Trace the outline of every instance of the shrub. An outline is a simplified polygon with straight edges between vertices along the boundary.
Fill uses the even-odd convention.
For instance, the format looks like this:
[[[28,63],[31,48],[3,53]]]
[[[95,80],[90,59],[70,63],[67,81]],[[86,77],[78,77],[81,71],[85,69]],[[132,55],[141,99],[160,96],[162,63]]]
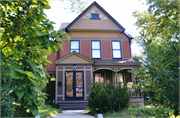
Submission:
[[[120,85],[116,88],[111,84],[108,81],[106,84],[102,83],[98,83],[93,80],[93,81],[90,93],[89,94],[88,104],[90,112],[94,113],[103,113],[115,111],[119,111],[125,108],[129,105],[129,99],[131,95],[127,91],[128,88],[127,87],[123,87],[119,84]]]

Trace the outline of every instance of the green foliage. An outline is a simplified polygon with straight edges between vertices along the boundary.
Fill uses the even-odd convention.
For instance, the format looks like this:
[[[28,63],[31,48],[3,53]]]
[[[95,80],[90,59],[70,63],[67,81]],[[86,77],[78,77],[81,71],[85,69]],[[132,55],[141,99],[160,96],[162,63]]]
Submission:
[[[46,117],[52,117],[50,116],[58,113],[61,113],[62,111],[62,109],[57,108],[59,109],[55,108],[54,108],[48,105],[45,105],[38,108],[38,115],[41,115],[39,116],[43,118]]]
[[[138,77],[141,76],[142,87],[143,93],[144,91],[145,98],[150,104],[154,104],[157,107],[163,106],[164,107],[169,108],[169,107],[175,110],[175,115],[178,115],[179,103],[179,99],[178,101],[179,95],[179,69],[178,71],[179,65],[179,40],[180,36],[179,27],[179,15],[180,9],[179,11],[180,6],[179,1],[175,1],[169,0],[165,1],[159,0],[160,1],[154,0],[147,0],[147,5],[149,5],[149,10],[142,13],[136,12],[132,13],[137,19],[136,25],[140,31],[140,35],[136,38],[138,43],[143,47],[144,51],[141,58],[138,59],[142,62],[141,67],[139,71],[133,70],[134,74]]]
[[[46,94],[42,92],[47,82],[45,74],[49,74],[46,71],[46,67],[49,62],[47,59],[47,55],[51,54],[52,52],[56,53],[62,46],[59,42],[61,40],[59,36],[68,36],[60,30],[58,31],[54,31],[53,22],[48,20],[42,9],[49,9],[50,7],[48,1],[42,0],[44,1],[2,1],[0,5],[1,9],[1,26],[0,33],[1,39],[0,43],[1,47],[1,69],[2,67],[1,76],[1,93],[2,99],[1,114],[7,117],[11,116],[18,117],[30,117],[35,116],[38,112],[38,107],[43,105]],[[9,96],[6,98],[4,97]]]
[[[119,111],[125,108],[129,105],[130,95],[131,97],[130,93],[127,92],[127,87],[121,87],[121,84],[116,88],[111,84],[108,82],[107,81],[106,86],[103,82],[102,84],[94,81],[93,79],[93,81],[90,93],[89,94],[88,104],[90,112],[92,112],[94,114],[99,113],[103,113],[115,111]]]
[[[67,9],[67,6],[65,7],[64,8],[71,11],[72,12],[74,12],[78,14],[84,11],[85,8],[87,8],[87,5],[92,1],[90,0],[60,0],[62,1],[70,5],[69,6]]]
[[[157,108],[153,106],[145,106],[141,107],[130,107],[119,112],[109,112],[102,115],[106,118],[107,117],[126,117],[130,118],[143,117],[143,118],[148,117],[168,117],[172,118],[170,117],[174,118],[174,114],[173,116],[174,110],[167,108]],[[162,110],[159,109],[163,109],[163,113]]]

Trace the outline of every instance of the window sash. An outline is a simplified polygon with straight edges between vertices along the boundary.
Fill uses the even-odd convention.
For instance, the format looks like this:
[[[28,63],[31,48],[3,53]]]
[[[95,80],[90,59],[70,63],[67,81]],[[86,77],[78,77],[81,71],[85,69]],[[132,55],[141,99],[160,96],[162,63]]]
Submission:
[[[70,48],[70,52],[71,52],[75,51],[79,53],[79,49],[80,45],[79,47],[79,41],[71,41],[70,44],[71,45]]]
[[[92,47],[91,45],[92,49],[92,58],[101,58],[101,50],[100,41],[92,41],[91,43]]]
[[[121,49],[121,45],[120,41],[112,41],[112,50],[113,58],[122,58]]]
[[[91,17],[94,19],[98,19],[99,18],[99,14],[91,14]]]

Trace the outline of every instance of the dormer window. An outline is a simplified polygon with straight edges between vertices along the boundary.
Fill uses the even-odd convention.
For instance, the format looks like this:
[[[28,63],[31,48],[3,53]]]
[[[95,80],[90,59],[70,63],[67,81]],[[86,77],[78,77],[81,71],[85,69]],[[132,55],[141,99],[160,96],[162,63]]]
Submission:
[[[94,19],[99,19],[99,14],[91,14],[91,18]]]

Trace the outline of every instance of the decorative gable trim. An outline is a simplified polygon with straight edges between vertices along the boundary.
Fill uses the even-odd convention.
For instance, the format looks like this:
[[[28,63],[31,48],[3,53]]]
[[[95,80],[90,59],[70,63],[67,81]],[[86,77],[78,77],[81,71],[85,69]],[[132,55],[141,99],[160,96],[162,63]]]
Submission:
[[[54,62],[56,64],[72,64],[70,63],[77,64],[93,64],[94,62],[94,61],[86,57],[85,56],[74,51],[71,53],[70,53],[59,59]]]
[[[122,32],[126,31],[125,30],[125,28],[114,19],[110,14],[106,11],[95,1],[88,7],[77,17],[66,27],[66,29],[70,28],[73,24],[83,16],[93,5],[96,5],[103,13],[104,11],[104,14],[108,16],[121,30],[122,28]]]

